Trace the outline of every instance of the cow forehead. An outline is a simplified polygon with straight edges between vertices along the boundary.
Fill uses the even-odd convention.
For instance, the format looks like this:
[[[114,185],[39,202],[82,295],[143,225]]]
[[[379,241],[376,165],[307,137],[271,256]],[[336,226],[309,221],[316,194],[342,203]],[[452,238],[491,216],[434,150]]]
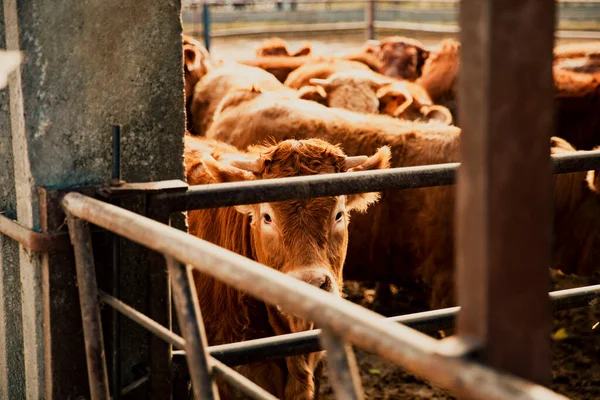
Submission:
[[[298,200],[279,202],[261,204],[261,208],[265,213],[268,209],[282,223],[293,223],[294,226],[309,225],[322,222],[330,217],[331,214],[334,210],[343,206],[345,201],[344,196],[339,196],[335,197],[328,197],[312,199]]]

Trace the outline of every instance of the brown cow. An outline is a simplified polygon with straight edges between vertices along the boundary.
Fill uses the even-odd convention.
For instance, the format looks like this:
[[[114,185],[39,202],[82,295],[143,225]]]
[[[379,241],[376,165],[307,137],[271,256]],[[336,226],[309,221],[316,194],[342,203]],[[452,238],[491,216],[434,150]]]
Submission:
[[[195,85],[199,82],[201,78],[213,69],[213,65],[210,56],[208,52],[201,43],[192,37],[183,34],[184,65],[185,81],[185,88],[186,104],[188,104],[193,92]]]
[[[556,57],[554,65],[554,76],[556,91],[556,101],[557,109],[555,134],[564,138],[576,148],[588,150],[600,144],[600,92],[600,44],[579,46],[579,53],[575,52],[576,47],[560,47],[555,51]]]
[[[449,110],[442,106],[434,105],[426,91],[418,84],[408,81],[401,81],[378,74],[372,71],[356,71],[351,71],[335,73],[327,79],[311,79],[309,83],[322,87],[326,96],[319,102],[328,106],[347,109],[353,111],[365,113],[380,113],[411,121],[418,120],[422,121],[437,120],[448,125],[452,124],[452,115]],[[308,96],[301,96],[302,99]]]
[[[600,68],[600,43],[579,43],[559,46],[555,47],[554,76],[556,95],[556,118],[555,135],[564,138],[577,149],[588,150],[600,144]],[[452,112],[455,123],[459,124],[457,120],[456,83],[460,65],[459,54],[460,44],[453,40],[447,40],[442,42],[439,49],[432,52],[425,62],[421,76],[415,81],[426,89],[434,103],[445,106]]]
[[[286,41],[282,39],[277,37],[273,37],[266,41],[257,48],[256,53],[256,58],[270,56],[295,57],[308,56],[312,55],[312,46],[308,43],[304,44],[298,51],[294,53],[290,52]]]
[[[363,194],[189,211],[189,233],[259,262],[288,275],[340,296],[343,284],[342,269],[347,252],[349,212],[353,210],[363,212],[379,198],[377,193]],[[340,173],[388,168],[390,155],[388,147],[380,147],[372,157],[347,157],[340,148],[318,139],[284,141],[272,146],[255,147],[245,154],[216,141],[186,136],[186,172],[188,183],[194,185],[332,173]],[[313,325],[229,287],[207,275],[199,273],[194,277],[210,346],[312,329]],[[322,353],[313,353],[238,367],[237,370],[279,398],[287,400],[314,400],[314,384],[313,373]],[[220,381],[219,386],[222,400],[237,398],[233,389]]]
[[[300,65],[308,60],[312,59],[312,48],[310,44],[304,44],[297,52],[290,52],[288,45],[283,39],[275,37],[266,41],[256,49],[256,62],[259,64],[246,64],[249,65],[258,66],[273,74],[280,82],[284,82],[291,71],[295,70]],[[245,60],[243,63],[247,63]]]
[[[215,67],[207,50],[197,40],[190,36],[183,35],[184,68],[185,88],[186,125],[188,130],[191,129],[191,103],[195,86],[203,77]]]
[[[240,88],[250,88],[254,86],[259,87],[264,90],[275,91],[291,96],[297,96],[296,91],[286,87],[271,74],[264,70],[235,63],[229,63],[213,70],[204,77],[200,83],[196,85],[190,107],[191,125],[189,131],[194,135],[203,136],[212,123],[214,115],[220,103],[227,94],[232,90]]]
[[[452,113],[456,124],[456,95],[455,91],[460,63],[459,55],[460,43],[452,39],[448,39],[442,41],[438,49],[431,51],[429,56],[425,61],[419,78],[415,82],[425,89],[434,103],[443,105],[449,109]]]
[[[422,43],[417,40],[400,36],[392,36],[378,41],[369,41],[361,52],[343,57],[344,59],[349,60],[363,62],[373,70],[387,76],[396,78],[409,80],[413,81],[419,77],[425,61],[429,57],[429,52]]]
[[[369,70],[369,67],[360,62],[343,60],[333,58],[328,60],[316,62],[315,61],[306,63],[290,73],[284,83],[287,86],[291,88],[298,89],[310,85],[310,79],[326,79],[335,73],[360,70]]]
[[[454,186],[445,186],[410,190],[384,192],[381,201],[366,214],[357,216],[350,228],[350,245],[344,273],[345,279],[377,281],[400,284],[414,284],[415,279],[423,281],[432,291],[430,305],[435,308],[454,304],[453,291],[454,241],[453,236]],[[344,110],[332,109],[300,100],[280,100],[269,95],[246,92],[231,95],[245,96],[245,101],[228,110],[224,110],[207,135],[243,148],[270,137],[276,140],[318,137],[334,143],[340,143],[347,154],[367,154],[385,143],[391,147],[393,168],[455,162],[459,161],[459,128],[436,123],[410,123],[383,116],[359,114]],[[556,262],[561,268],[583,274],[589,272],[593,261],[598,265],[600,246],[600,197],[591,195],[590,185],[582,175],[573,177],[571,186],[562,184],[567,175],[558,177],[556,204],[561,204],[560,195],[575,199],[567,207],[557,206],[555,211],[556,233],[561,239],[555,243],[554,254],[569,254]],[[587,200],[584,205],[575,194],[578,188],[584,191]],[[587,179],[597,183],[597,173]],[[588,236],[576,234],[578,230]]]

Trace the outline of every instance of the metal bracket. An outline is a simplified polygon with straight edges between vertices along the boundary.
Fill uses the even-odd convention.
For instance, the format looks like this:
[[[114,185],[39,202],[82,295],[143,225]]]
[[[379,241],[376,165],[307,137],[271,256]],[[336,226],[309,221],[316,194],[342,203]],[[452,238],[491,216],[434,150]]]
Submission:
[[[23,226],[16,221],[2,215],[0,215],[0,233],[4,234],[14,240],[18,242],[23,246],[35,252],[52,252],[69,250],[71,246],[70,240],[67,232],[47,233],[36,232]]]

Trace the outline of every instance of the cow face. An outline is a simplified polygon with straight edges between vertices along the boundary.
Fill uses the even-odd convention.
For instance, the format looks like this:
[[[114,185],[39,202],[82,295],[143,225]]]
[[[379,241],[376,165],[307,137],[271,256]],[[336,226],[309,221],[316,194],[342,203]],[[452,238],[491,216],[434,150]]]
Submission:
[[[336,73],[325,79],[314,78],[309,80],[311,84],[322,88],[326,94],[325,103],[330,107],[347,109],[352,111],[366,113],[373,113],[375,114],[379,112],[379,101],[375,93],[382,87],[392,82],[383,76],[374,74],[370,71],[356,70],[357,71],[340,72]]]
[[[239,212],[251,215],[251,239],[256,261],[315,286],[333,293],[339,293],[342,286],[342,267],[345,260],[348,242],[349,211],[355,210],[363,212],[379,198],[377,192],[353,195],[235,206]],[[319,139],[301,140],[290,140],[284,141],[275,146],[256,148],[251,153],[261,155],[251,160],[223,162],[208,158],[203,161],[208,173],[219,182],[232,182],[309,175],[380,169],[389,167],[390,149],[384,146],[373,156],[347,157],[339,148]]]
[[[421,43],[415,40],[403,37],[390,37],[381,41],[378,56],[382,64],[381,73],[387,76],[410,80],[414,81],[420,76],[423,65],[429,54]]]

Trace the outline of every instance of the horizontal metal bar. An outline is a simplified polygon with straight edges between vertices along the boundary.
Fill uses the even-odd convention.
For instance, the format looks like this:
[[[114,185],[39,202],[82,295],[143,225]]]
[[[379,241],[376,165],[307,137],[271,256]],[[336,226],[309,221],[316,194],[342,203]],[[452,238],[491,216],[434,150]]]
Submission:
[[[211,357],[210,362],[214,371],[224,378],[229,384],[241,391],[241,392],[254,399],[261,400],[278,400],[277,398],[259,386],[255,384],[231,368],[219,361]]]
[[[187,210],[248,204],[337,195],[438,186],[454,184],[459,163],[441,164],[336,174],[329,174],[239,182],[190,186],[187,192],[159,194],[156,199],[159,203],[166,204],[173,212]],[[560,154],[552,156],[554,174],[560,174],[600,168],[600,150]]]
[[[282,335],[266,338],[209,347],[208,352],[214,357],[229,365],[249,364],[254,362],[298,355],[322,350],[319,341],[320,329],[309,331]],[[415,313],[388,318],[389,321],[400,323],[425,333],[431,333],[452,328],[460,307],[451,308]],[[553,311],[558,311],[572,308],[588,306],[590,301],[600,297],[600,284],[586,287],[549,292],[549,297]]]
[[[164,327],[145,315],[119,300],[100,290],[99,291],[99,300],[103,303],[108,305],[166,342],[179,349],[185,349],[185,342],[183,338]],[[209,357],[209,363],[213,373],[217,373],[223,377],[226,381],[247,395],[255,399],[264,400],[277,400],[276,398],[254,383],[213,357]],[[183,351],[179,354],[186,354]]]
[[[326,328],[356,346],[395,363],[433,383],[451,391],[458,396],[480,399],[565,399],[565,397],[546,388],[491,369],[474,362],[446,357],[438,354],[439,341],[403,325],[391,323],[378,314],[244,257],[181,231],[112,205],[75,193],[69,193],[62,201],[63,207],[72,214],[163,254],[168,255],[239,290],[271,304],[276,304],[286,311]]]
[[[251,27],[214,29],[211,33],[211,38],[219,38],[259,34],[276,34],[294,32],[298,33],[307,32],[348,31],[359,30],[363,30],[366,26],[364,22],[336,22],[332,23],[295,24],[284,25]]]
[[[18,242],[24,247],[36,252],[46,252],[63,251],[71,249],[71,245],[68,232],[52,233],[42,233],[33,231],[23,226],[16,221],[0,214],[0,233],[5,235]]]
[[[130,196],[134,194],[143,193],[151,194],[152,193],[170,191],[179,191],[186,190],[188,186],[187,183],[181,180],[163,180],[165,181],[130,183],[124,182],[118,185],[106,185],[98,188],[97,193],[103,197],[110,198]]]

